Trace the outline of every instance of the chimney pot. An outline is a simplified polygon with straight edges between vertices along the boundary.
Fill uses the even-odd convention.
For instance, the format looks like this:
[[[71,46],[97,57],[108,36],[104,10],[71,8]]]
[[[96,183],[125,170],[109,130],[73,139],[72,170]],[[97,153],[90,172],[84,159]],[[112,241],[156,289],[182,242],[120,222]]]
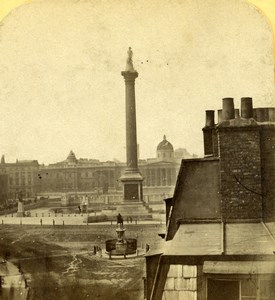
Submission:
[[[219,109],[218,112],[218,123],[221,123],[222,121],[222,109]]]
[[[234,119],[235,118],[234,103],[234,99],[232,98],[223,98],[223,104],[222,115],[222,119],[223,121],[226,120]]]
[[[215,119],[214,115],[215,111],[213,110],[206,110],[206,122],[205,127],[214,127],[215,123],[214,119]]]
[[[241,117],[246,119],[253,118],[253,107],[252,98],[250,97],[245,97],[241,98]]]
[[[265,122],[269,121],[269,109],[267,108],[256,108],[256,120],[259,122]]]

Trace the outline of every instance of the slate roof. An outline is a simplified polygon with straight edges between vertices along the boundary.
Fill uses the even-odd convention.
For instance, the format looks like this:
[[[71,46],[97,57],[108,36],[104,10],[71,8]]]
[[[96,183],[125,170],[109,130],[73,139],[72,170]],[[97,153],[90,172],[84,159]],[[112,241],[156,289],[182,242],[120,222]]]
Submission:
[[[275,224],[253,223],[229,223],[224,225],[221,223],[211,223],[207,224],[199,223],[194,224],[181,224],[172,240],[164,242],[160,248],[147,252],[146,256],[154,255],[158,253],[161,253],[166,256],[187,256],[224,255],[273,255],[273,251],[275,251],[275,241],[271,232],[275,233]],[[268,227],[272,225],[272,230]]]

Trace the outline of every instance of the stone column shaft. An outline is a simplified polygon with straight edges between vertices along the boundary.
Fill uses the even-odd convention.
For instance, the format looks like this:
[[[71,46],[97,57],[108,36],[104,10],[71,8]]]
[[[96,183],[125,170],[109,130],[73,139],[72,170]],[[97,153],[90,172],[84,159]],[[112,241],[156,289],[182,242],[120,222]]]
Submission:
[[[134,171],[138,169],[137,155],[137,145],[136,122],[136,116],[135,93],[135,80],[138,76],[137,72],[124,71],[122,74],[125,80],[126,107],[126,142],[127,164],[127,169]]]
[[[142,184],[143,178],[140,173],[138,169],[137,142],[136,124],[135,89],[135,80],[138,76],[138,73],[134,70],[133,66],[132,57],[132,51],[130,47],[128,51],[128,56],[126,66],[126,70],[120,73],[124,77],[125,83],[125,92],[126,118],[126,146],[127,166],[124,174],[119,178],[123,184],[123,188],[124,200],[138,201],[142,199]]]

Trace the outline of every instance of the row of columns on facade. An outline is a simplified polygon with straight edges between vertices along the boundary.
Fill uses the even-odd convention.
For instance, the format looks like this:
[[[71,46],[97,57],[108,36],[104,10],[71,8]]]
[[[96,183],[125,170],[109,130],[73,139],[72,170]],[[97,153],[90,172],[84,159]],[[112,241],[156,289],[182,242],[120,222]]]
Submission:
[[[145,179],[144,185],[147,186],[169,186],[173,184],[175,180],[176,174],[176,170],[172,169],[153,169],[151,170],[145,170],[144,174],[143,175]]]
[[[109,186],[114,187],[115,187],[115,180],[113,176],[111,176],[111,175],[113,171],[107,171],[107,175],[106,172],[98,173],[100,175],[97,177],[88,177],[86,178],[90,180],[92,179],[97,181],[96,183],[96,187],[100,187],[99,180],[100,182],[99,176],[102,175],[106,176],[107,181]],[[79,173],[77,172],[72,172],[74,173],[70,173],[71,174],[73,175],[69,181],[67,180],[63,180],[62,185],[63,188],[73,188],[77,189],[79,185],[78,181],[79,175],[78,177]],[[52,182],[48,182],[49,186],[51,183]],[[69,173],[63,173],[66,174],[64,175],[69,174]],[[68,179],[68,177],[65,177],[65,179]]]
[[[168,186],[172,185],[175,180],[176,174],[176,170],[172,169],[161,168],[159,169],[154,169],[148,170],[144,170],[144,174],[142,174],[145,180],[144,181],[144,185],[147,186]],[[80,188],[77,182],[77,178],[75,178],[70,182],[68,182],[64,181],[62,187],[64,189],[76,189]],[[108,186],[111,187],[115,187],[115,179],[111,180],[110,176],[110,172],[108,178]],[[96,188],[101,187],[98,182],[97,185],[93,188]],[[111,181],[113,181],[113,185],[112,183]]]

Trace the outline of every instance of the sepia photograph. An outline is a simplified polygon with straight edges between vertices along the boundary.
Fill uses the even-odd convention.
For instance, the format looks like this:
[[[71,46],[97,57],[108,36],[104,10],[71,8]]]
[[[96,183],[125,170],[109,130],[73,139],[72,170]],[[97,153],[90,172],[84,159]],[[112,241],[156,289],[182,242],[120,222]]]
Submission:
[[[275,0],[0,0],[0,300],[267,300],[275,300],[275,70],[274,64]]]

